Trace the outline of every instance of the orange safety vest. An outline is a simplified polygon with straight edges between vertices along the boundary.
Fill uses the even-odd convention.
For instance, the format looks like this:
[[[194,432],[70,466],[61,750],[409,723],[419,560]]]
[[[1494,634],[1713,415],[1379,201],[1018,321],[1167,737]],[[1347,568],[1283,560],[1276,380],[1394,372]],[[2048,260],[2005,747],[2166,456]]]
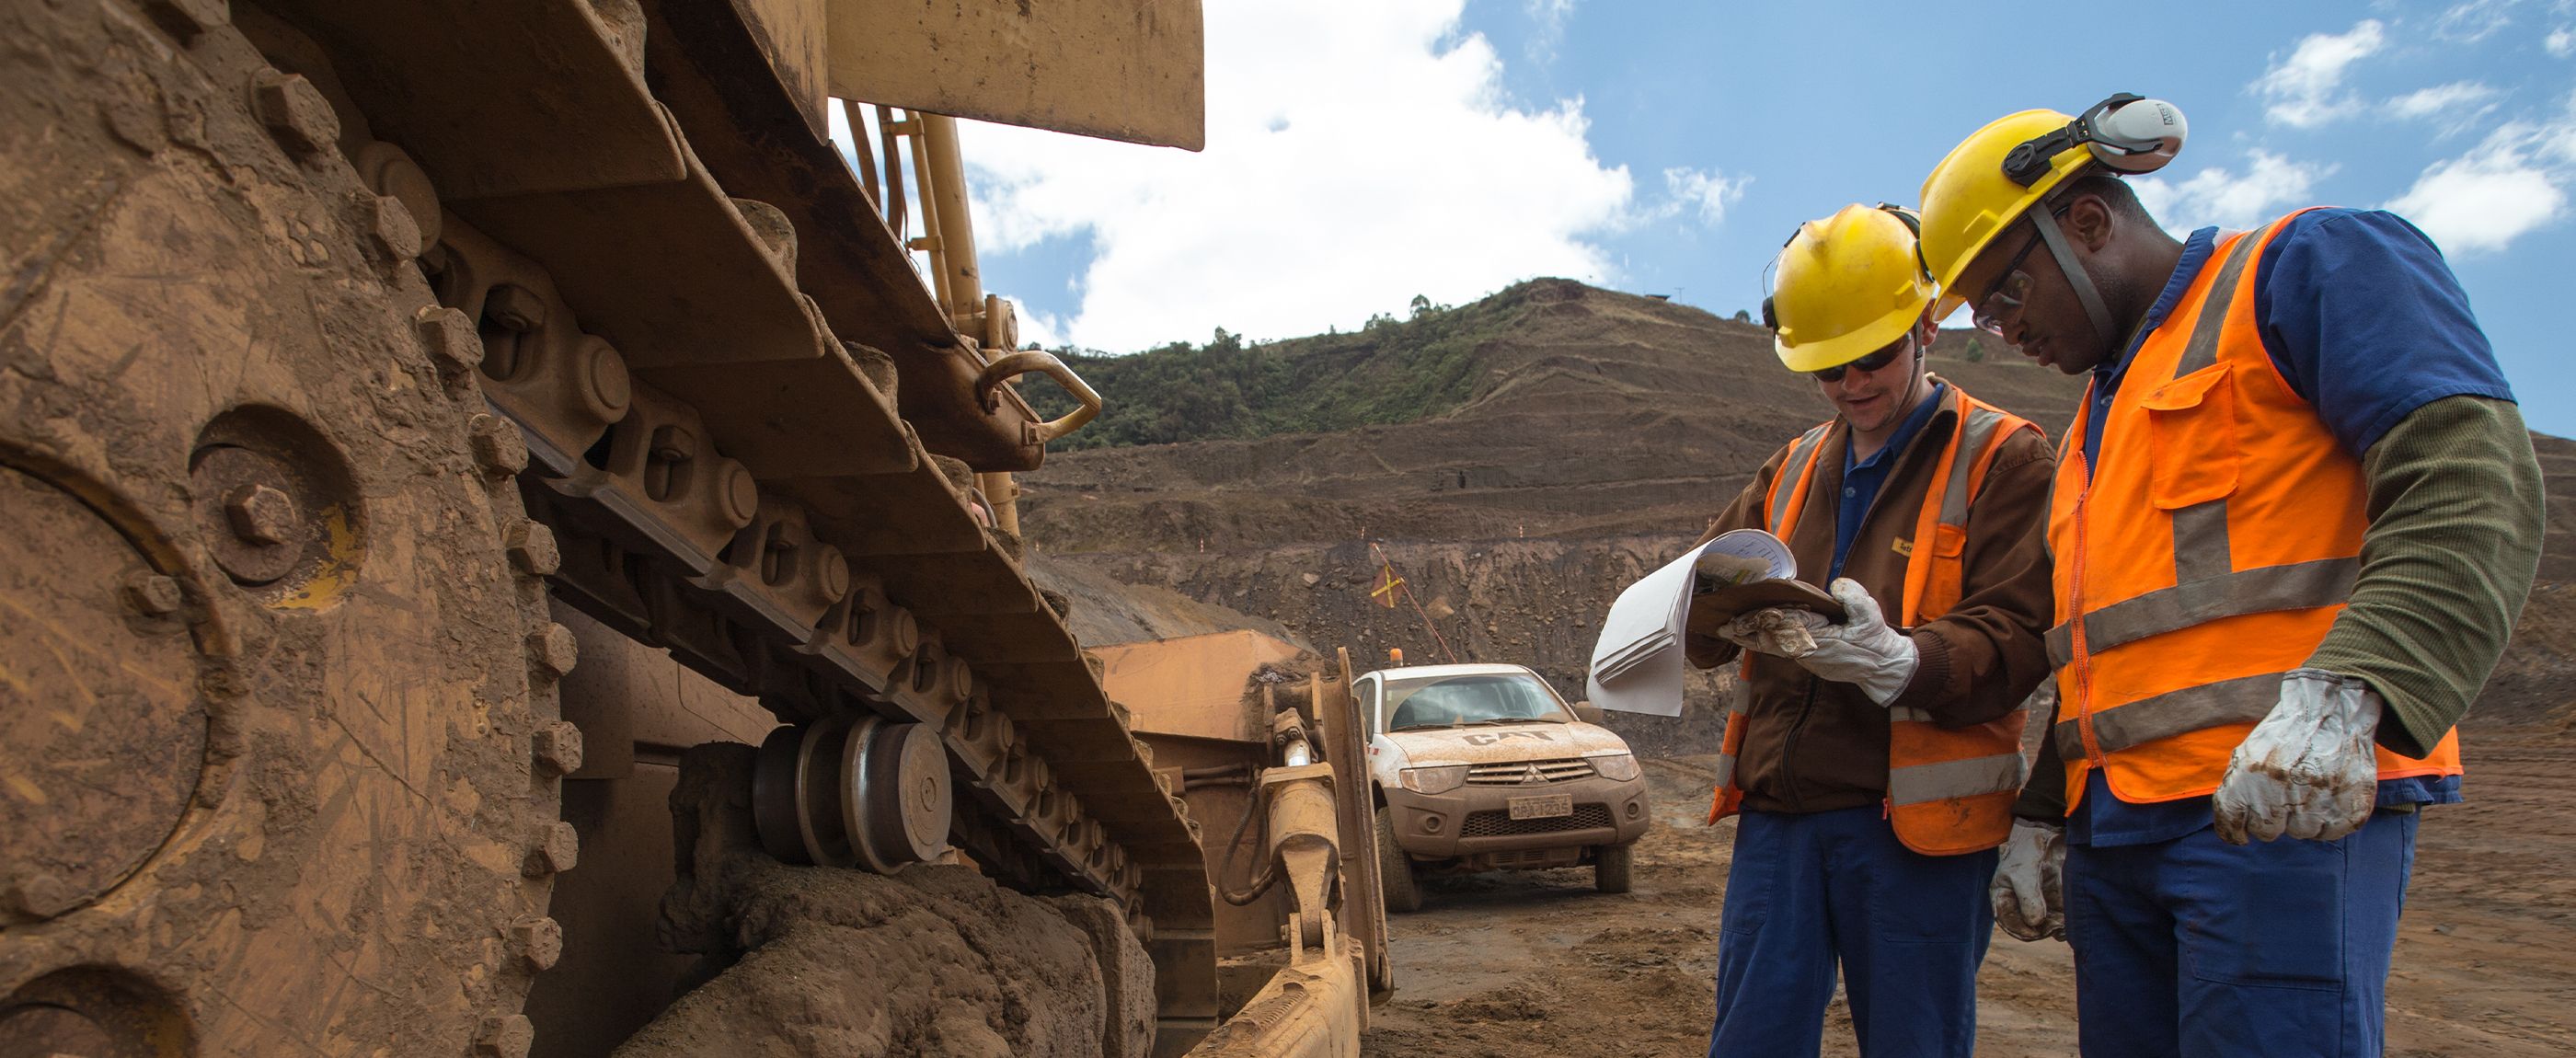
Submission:
[[[2020,747],[2026,712],[2018,708],[1995,721],[1958,728],[1942,728],[1925,710],[1891,708],[1887,813],[1902,844],[1926,856],[1978,852],[2001,844],[2011,829],[2011,808],[2028,773]],[[1945,615],[1963,596],[1966,523],[1995,455],[2017,430],[2040,431],[2033,423],[1972,398],[1952,384],[1945,400],[1955,399],[1961,422],[1940,452],[1931,487],[1919,511],[1903,589],[1899,626],[1910,627]],[[1813,486],[1819,455],[1834,422],[1811,429],[1790,445],[1763,505],[1770,532],[1785,540],[1792,534]],[[1740,701],[1730,706],[1717,765],[1716,793],[1708,823],[1738,812],[1744,792],[1733,781],[1748,722]],[[1746,653],[1743,672],[1749,678],[1753,657]]]
[[[2257,331],[2254,286],[2261,247],[2288,223],[2284,218],[2259,231],[2223,239],[2181,300],[2136,353],[2104,423],[2102,449],[2117,457],[2088,469],[2081,446],[2093,405],[2090,396],[2064,441],[2050,516],[2056,611],[2065,621],[2047,637],[2062,696],[2053,741],[2068,765],[2066,803],[2071,814],[2093,768],[2103,768],[2114,795],[2133,804],[2171,801],[2214,793],[2235,747],[2276,703],[2283,673],[2304,665],[2351,597],[2367,522],[2364,471],[2276,368]],[[2377,751],[2381,779],[2462,772],[2454,731],[2421,760]]]

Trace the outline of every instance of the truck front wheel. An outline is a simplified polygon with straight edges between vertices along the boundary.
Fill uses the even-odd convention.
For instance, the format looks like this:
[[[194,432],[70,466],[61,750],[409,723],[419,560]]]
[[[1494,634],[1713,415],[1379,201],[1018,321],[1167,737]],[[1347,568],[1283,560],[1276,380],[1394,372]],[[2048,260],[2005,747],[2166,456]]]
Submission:
[[[1631,888],[1631,852],[1633,845],[1601,846],[1596,849],[1595,878],[1596,890],[1605,893],[1628,893]]]
[[[1391,809],[1380,807],[1376,813],[1376,834],[1385,904],[1389,912],[1411,912],[1420,909],[1422,900],[1417,877],[1409,857],[1397,843],[1394,834]]]

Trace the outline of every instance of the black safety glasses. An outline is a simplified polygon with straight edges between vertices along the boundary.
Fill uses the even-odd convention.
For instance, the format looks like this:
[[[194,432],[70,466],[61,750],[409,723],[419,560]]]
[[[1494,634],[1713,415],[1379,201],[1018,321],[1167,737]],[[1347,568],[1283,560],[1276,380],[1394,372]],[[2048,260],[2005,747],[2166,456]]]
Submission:
[[[1914,339],[1909,335],[1901,345],[1891,345],[1844,364],[1837,365],[1806,373],[1820,382],[1829,383],[1839,382],[1848,370],[1856,369],[1864,373],[1872,373],[1885,368],[1912,348]]]

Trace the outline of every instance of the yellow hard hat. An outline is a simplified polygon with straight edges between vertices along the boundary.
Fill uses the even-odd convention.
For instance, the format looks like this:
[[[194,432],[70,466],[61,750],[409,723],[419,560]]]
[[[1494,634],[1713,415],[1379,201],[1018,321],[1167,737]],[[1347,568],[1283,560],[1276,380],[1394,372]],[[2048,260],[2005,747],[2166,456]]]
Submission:
[[[1775,291],[1765,304],[1766,323],[1773,327],[1777,357],[1792,371],[1809,372],[1849,363],[1897,341],[1918,322],[1935,291],[1918,262],[1913,214],[1886,205],[1874,208],[1853,203],[1829,217],[1803,224],[1780,254]]]
[[[1965,296],[1952,289],[1958,277],[1990,242],[2040,200],[2096,158],[2081,144],[2072,144],[2048,159],[2048,170],[2026,186],[2006,175],[2005,160],[2016,148],[2068,126],[2073,119],[2065,113],[2045,109],[2021,111],[1989,123],[1955,147],[1934,169],[1923,184],[1920,245],[1923,264],[1944,295],[1937,315],[1947,316]]]
[[[2101,164],[2121,174],[2151,173],[2168,163],[2181,149],[2188,129],[2179,110],[2167,102],[2121,92],[2101,101],[2076,118],[2050,109],[2025,110],[1991,122],[1955,147],[1933,170],[1922,187],[1920,246],[1923,265],[1942,292],[1938,316],[1947,316],[1966,296],[1953,289],[1959,275],[2002,232],[2034,205],[2091,165]]]

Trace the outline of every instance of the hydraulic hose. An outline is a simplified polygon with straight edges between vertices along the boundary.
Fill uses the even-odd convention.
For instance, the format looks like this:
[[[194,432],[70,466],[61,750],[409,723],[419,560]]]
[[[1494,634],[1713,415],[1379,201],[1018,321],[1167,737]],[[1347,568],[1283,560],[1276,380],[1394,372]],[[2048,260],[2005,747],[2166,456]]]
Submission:
[[[1255,816],[1263,817],[1256,845],[1266,849],[1268,829],[1265,796],[1257,787],[1247,799],[1246,810],[1228,845],[1226,857],[1218,876],[1219,894],[1229,905],[1246,906],[1261,898],[1277,881],[1279,876],[1275,859],[1265,857],[1265,861],[1258,875],[1251,880],[1249,889],[1238,891],[1225,881],[1235,873],[1235,863],[1243,847],[1243,837],[1251,828]]]

